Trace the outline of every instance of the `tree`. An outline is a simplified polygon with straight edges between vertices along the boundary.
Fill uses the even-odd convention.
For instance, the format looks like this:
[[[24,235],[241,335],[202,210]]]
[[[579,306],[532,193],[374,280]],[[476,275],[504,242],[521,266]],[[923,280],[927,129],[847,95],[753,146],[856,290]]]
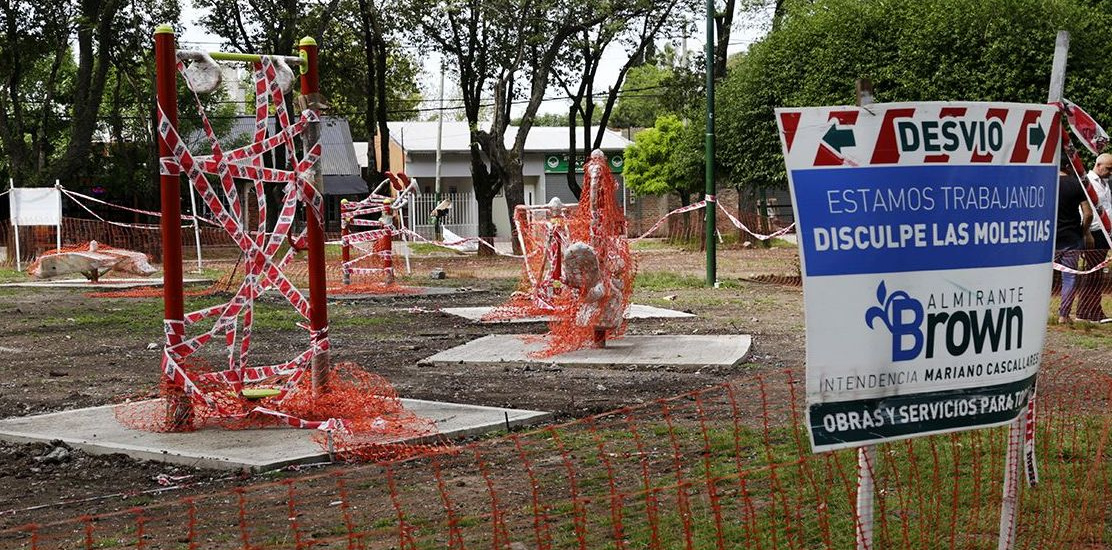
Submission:
[[[704,170],[700,146],[702,125],[686,124],[674,115],[665,115],[658,118],[653,127],[643,130],[634,137],[634,144],[625,151],[624,173],[626,186],[637,195],[655,195],[676,194],[684,206],[690,204],[691,195],[702,191]]]
[[[321,89],[325,92],[330,114],[349,119],[354,139],[373,142],[375,133],[380,130],[379,121],[414,119],[422,98],[418,82],[421,68],[413,55],[408,52],[396,28],[372,24],[372,14],[376,19],[383,8],[365,0],[343,0],[334,14],[334,19],[322,41],[320,51]],[[379,86],[379,73],[384,76],[385,86]],[[375,29],[388,33],[381,37],[375,36]],[[369,159],[375,159],[380,153],[372,150]],[[378,64],[385,60],[385,72]],[[380,49],[386,56],[379,56]]]
[[[577,156],[576,135],[577,118],[583,121],[582,128],[583,139],[582,158],[587,159],[591,151],[600,146],[624,81],[630,70],[645,64],[655,51],[655,42],[662,33],[683,28],[686,15],[695,7],[690,0],[682,2],[673,0],[665,2],[651,2],[632,12],[627,17],[605,19],[593,27],[584,29],[569,40],[570,55],[563,71],[557,69],[554,74],[571,100],[568,123],[569,130],[568,165],[575,165]],[[620,44],[624,47],[626,60],[621,67],[614,83],[603,95],[604,101],[602,108],[596,109],[594,83],[604,52],[614,44]],[[578,197],[581,190],[574,171],[568,170],[567,175],[568,188]],[[597,127],[594,122],[597,109],[599,113]],[[577,78],[579,84],[572,89]],[[567,71],[567,65],[575,68]]]
[[[0,75],[4,79],[0,96],[0,136],[7,158],[9,175],[22,185],[35,184],[46,179],[47,159],[53,157],[54,148],[65,143],[60,139],[65,123],[60,114],[59,96],[64,82],[71,81],[76,69],[69,45],[72,6],[65,4],[50,4],[38,6],[30,2],[5,2],[0,7],[3,35],[0,45]]]
[[[690,60],[683,57],[669,45],[645,63],[632,68],[624,81],[610,120],[611,125],[616,127],[639,128],[653,127],[657,117],[663,114],[679,114],[698,107],[697,103],[703,99],[703,71],[690,65]]]
[[[728,48],[732,34],[734,16],[737,10],[736,5],[736,0],[725,0],[725,5],[723,11],[716,11],[713,17],[715,30],[714,61],[714,79],[718,80],[726,76],[727,72]]]
[[[511,21],[502,18],[505,14],[501,7],[482,0],[446,0],[432,7],[411,5],[406,14],[416,22],[426,43],[438,51],[446,58],[458,81],[466,120],[469,126],[470,140],[469,151],[473,186],[477,203],[478,235],[489,243],[495,233],[492,205],[493,199],[503,187],[503,178],[498,166],[488,165],[479,141],[485,136],[480,126],[480,114],[484,108],[483,97],[487,92],[499,58],[505,53],[495,46],[504,43]],[[495,251],[481,244],[479,254],[492,255]]]
[[[652,2],[648,0],[620,3],[589,1],[549,0],[538,2],[530,0],[442,0],[431,7],[424,5],[412,7],[412,16],[418,21],[422,35],[429,44],[449,60],[459,80],[471,136],[472,179],[478,204],[480,237],[492,237],[494,232],[491,202],[498,191],[503,191],[509,211],[524,201],[523,159],[525,142],[534,123],[553,71],[566,53],[565,46],[573,36],[606,20],[632,17]],[[511,108],[515,103],[524,104],[523,112],[511,145],[506,143]],[[492,120],[486,123],[478,119],[484,97],[492,97]],[[511,239],[517,249],[518,241]]]
[[[1100,22],[1109,20],[1101,11],[1082,3],[1050,3],[1039,0],[895,0],[881,4],[859,0],[822,0],[790,4],[776,29],[749,50],[730,73],[717,97],[718,159],[738,189],[753,192],[762,187],[784,187],[786,180],[773,107],[853,104],[855,78],[871,78],[880,101],[975,100],[1044,103],[1057,30],[1066,28],[1072,35],[1065,94],[1102,120],[1112,122],[1112,98],[1104,91],[1112,73],[1105,60],[1112,51]]]
[[[9,173],[23,184],[42,184],[57,178],[69,182],[87,175],[95,141],[100,140],[112,126],[122,129],[123,119],[105,121],[102,109],[106,86],[114,73],[135,77],[149,54],[153,22],[177,21],[180,11],[177,1],[157,2],[150,0],[78,0],[47,2],[13,0],[0,5],[0,126],[0,140],[9,162]],[[137,94],[143,103],[154,105],[148,94]]]
[[[526,141],[558,60],[570,38],[610,18],[620,18],[637,12],[626,12],[630,8],[639,9],[636,2],[614,4],[577,1],[553,0],[548,3],[535,3],[528,1],[515,5],[513,26],[506,54],[495,58],[500,61],[493,83],[494,117],[489,132],[478,132],[479,143],[488,158],[493,170],[503,176],[503,190],[508,211],[513,212],[516,207],[524,203],[524,149]],[[505,137],[509,122],[510,107],[519,96],[519,79],[522,86],[520,97],[524,97],[525,109],[511,146],[507,147]],[[511,238],[516,253],[521,253],[519,239]],[[516,233],[516,227],[511,224],[511,232]]]

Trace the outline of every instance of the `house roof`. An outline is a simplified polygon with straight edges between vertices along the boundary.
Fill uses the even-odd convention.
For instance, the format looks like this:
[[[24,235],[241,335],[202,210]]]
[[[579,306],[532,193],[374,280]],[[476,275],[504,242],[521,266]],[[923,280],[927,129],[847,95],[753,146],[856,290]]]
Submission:
[[[367,185],[363,180],[353,144],[348,121],[338,117],[322,116],[320,125],[322,150],[321,165],[326,195],[368,194]],[[249,140],[254,130],[254,116],[237,116],[233,121],[227,136],[220,141],[225,144],[235,143],[242,144]],[[275,121],[270,118],[270,133],[274,133]]]
[[[388,123],[391,140],[397,143],[407,152],[433,152],[437,151],[438,125],[436,121],[396,121]],[[528,134],[525,145],[525,152],[549,153],[567,150],[569,143],[569,131],[567,127],[553,127],[533,126]],[[447,152],[464,152],[470,149],[470,133],[466,122],[444,121],[440,150]],[[633,143],[614,131],[605,130],[601,148],[604,151],[621,151]],[[507,147],[512,146],[518,127],[509,126],[506,133],[505,142]],[[582,128],[577,130],[577,139],[582,137]],[[595,126],[591,134],[598,132]]]

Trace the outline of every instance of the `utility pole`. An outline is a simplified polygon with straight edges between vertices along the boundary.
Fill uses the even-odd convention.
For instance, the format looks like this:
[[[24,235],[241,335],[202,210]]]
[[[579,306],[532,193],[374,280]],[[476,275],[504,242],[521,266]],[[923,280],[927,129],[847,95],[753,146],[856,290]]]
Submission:
[[[715,149],[714,108],[714,38],[715,34],[714,15],[714,0],[706,0],[706,123],[705,146],[705,208],[706,230],[706,285],[713,287],[717,284],[716,269],[716,243],[714,239],[715,235],[716,215],[716,196],[714,167]]]
[[[441,178],[442,156],[442,142],[444,107],[445,67],[444,61],[442,57],[441,62],[438,119],[438,126],[436,156],[434,200],[434,208],[439,205],[441,198]],[[434,238],[438,241],[442,240],[440,216],[434,217]]]

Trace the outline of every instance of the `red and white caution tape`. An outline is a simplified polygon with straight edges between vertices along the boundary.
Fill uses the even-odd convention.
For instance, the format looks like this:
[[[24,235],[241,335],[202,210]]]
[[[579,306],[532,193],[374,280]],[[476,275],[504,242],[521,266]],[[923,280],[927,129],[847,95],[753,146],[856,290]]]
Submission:
[[[114,208],[134,213],[142,214],[156,218],[161,218],[161,212],[144,210],[115,204],[87,195],[74,191],[69,190],[62,187],[61,191],[76,203],[94,216],[103,221],[117,225],[127,225],[105,220],[91,210],[78,199],[83,199]],[[216,222],[203,217],[185,214],[180,217],[184,220],[192,221],[196,219],[203,223],[218,226]],[[161,226],[155,224],[137,224],[141,227],[145,227],[149,225],[156,228]]]
[[[176,174],[182,170],[216,218],[215,224],[225,229],[247,257],[245,278],[230,302],[186,314],[183,321],[167,321],[163,365],[167,379],[184,390],[196,404],[210,408],[218,417],[233,418],[254,414],[269,415],[288,425],[305,428],[340,429],[343,424],[339,420],[308,421],[259,406],[245,414],[238,410],[222,410],[219,402],[207,395],[181,366],[187,358],[218,335],[223,334],[228,356],[228,370],[199,375],[207,382],[222,382],[238,392],[245,383],[257,383],[276,377],[286,377],[279,399],[294,391],[312,357],[329,349],[327,330],[310,331],[311,347],[290,361],[264,367],[249,367],[247,362],[252,333],[254,299],[268,288],[275,287],[305,319],[310,317],[309,303],[282,271],[294,255],[291,249],[279,261],[274,257],[285,238],[300,239],[289,234],[299,199],[320,215],[324,198],[314,186],[321,148],[320,142],[308,144],[304,159],[298,160],[294,140],[310,123],[318,120],[316,113],[306,110],[295,124],[291,125],[271,59],[264,57],[256,67],[256,127],[252,144],[227,152],[223,151],[195,92],[194,96],[212,152],[211,156],[192,156],[163,111],[159,111],[159,135],[173,152],[172,157],[161,159],[160,166],[164,173]],[[234,183],[237,178],[251,179],[259,199],[259,228],[250,232],[239,223],[243,208]],[[265,230],[266,206],[263,182],[286,182],[278,223],[270,234]],[[262,165],[260,155],[280,145],[284,145],[291,170],[266,169]],[[185,327],[214,316],[215,320],[210,330],[191,338],[185,338]],[[271,100],[275,105],[280,128],[273,137],[266,137],[268,111]],[[216,187],[208,183],[207,174],[217,175],[219,183]],[[242,333],[238,329],[238,318],[243,315]]]
[[[793,231],[795,226],[795,222],[771,234],[766,235],[757,233],[748,228],[728,211],[719,203],[718,207],[727,217],[731,221],[735,227],[744,231],[758,240],[766,240],[778,237]]]
[[[1101,270],[1112,262],[1112,258],[1106,258],[1105,260],[1089,269],[1084,270],[1080,270],[1068,267],[1057,262],[1052,263],[1053,269],[1064,273],[1079,275],[1084,275],[1093,273]]]
[[[659,220],[647,231],[640,236],[634,239],[634,242],[644,239],[654,232],[670,217],[674,215],[684,213],[703,208],[707,205],[707,201],[703,200],[687,206],[680,207],[666,214]]]

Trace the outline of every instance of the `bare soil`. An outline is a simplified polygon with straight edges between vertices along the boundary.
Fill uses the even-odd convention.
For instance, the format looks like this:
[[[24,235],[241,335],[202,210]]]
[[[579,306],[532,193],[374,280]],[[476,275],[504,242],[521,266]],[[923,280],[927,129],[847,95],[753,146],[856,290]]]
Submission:
[[[732,249],[719,253],[720,289],[701,288],[704,253],[655,248],[637,253],[643,278],[633,298],[635,302],[697,313],[697,318],[673,320],[634,320],[629,323],[629,334],[752,334],[753,346],[747,362],[739,368],[677,371],[656,369],[616,370],[575,368],[470,370],[462,367],[417,367],[418,360],[489,333],[543,333],[545,325],[479,325],[439,312],[438,308],[501,304],[516,285],[520,262],[512,258],[428,257],[414,259],[413,276],[401,282],[416,285],[446,285],[471,291],[439,296],[408,295],[329,302],[334,361],[352,361],[389,379],[403,397],[517,408],[554,411],[559,422],[729,381],[804,370],[803,291],[797,286],[750,282],[756,276],[798,276],[798,257],[793,249]],[[159,298],[89,298],[83,291],[68,289],[0,289],[0,417],[10,417],[115,403],[124,398],[156,393],[162,333]],[[121,455],[93,456],[55,444],[1,444],[0,449],[0,527],[69,518],[93,509],[129,506],[169,489],[177,496],[252,482],[249,476],[132,460]],[[260,364],[286,359],[305,348],[305,333],[291,324],[285,330],[257,330],[253,358]],[[1076,338],[1076,329],[1051,328],[1050,344],[1087,361],[1108,363],[1108,346],[1091,347]],[[432,267],[444,267],[449,279],[432,282],[424,277]],[[149,313],[150,319],[132,319],[137,311]]]

